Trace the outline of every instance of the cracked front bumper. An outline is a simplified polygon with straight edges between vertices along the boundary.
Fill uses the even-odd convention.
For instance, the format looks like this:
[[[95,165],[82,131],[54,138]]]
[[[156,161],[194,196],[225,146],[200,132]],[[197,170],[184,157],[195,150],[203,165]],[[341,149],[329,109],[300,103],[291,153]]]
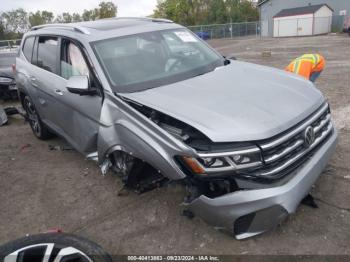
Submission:
[[[289,214],[294,213],[302,199],[309,193],[310,189],[317,179],[325,167],[335,149],[337,142],[337,133],[335,129],[328,141],[323,144],[305,164],[295,171],[293,178],[281,186],[262,189],[246,190],[238,191],[212,199],[203,195],[188,204],[185,204],[187,209],[191,211],[219,229],[224,229],[234,233],[236,239],[241,239],[260,234],[275,227]]]

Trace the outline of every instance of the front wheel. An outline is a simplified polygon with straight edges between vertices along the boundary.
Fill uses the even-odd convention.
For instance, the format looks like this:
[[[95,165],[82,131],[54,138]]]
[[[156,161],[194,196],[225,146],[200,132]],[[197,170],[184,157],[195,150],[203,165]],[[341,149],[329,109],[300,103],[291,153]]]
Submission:
[[[34,134],[37,138],[44,140],[51,138],[54,136],[52,132],[45,126],[36,110],[34,105],[29,96],[25,96],[23,100],[23,105],[24,109],[26,112],[27,119]]]
[[[57,233],[49,233],[45,234],[34,235],[15,240],[0,247],[0,261],[9,262],[30,262],[34,261],[39,262],[49,261],[62,262],[112,262],[112,260],[108,254],[98,245],[86,239],[69,234]]]

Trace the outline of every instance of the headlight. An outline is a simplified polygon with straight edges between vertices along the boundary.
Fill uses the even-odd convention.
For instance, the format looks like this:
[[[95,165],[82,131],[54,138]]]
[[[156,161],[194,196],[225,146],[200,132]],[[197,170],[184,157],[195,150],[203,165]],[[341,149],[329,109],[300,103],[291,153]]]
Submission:
[[[0,85],[2,82],[2,84],[6,83],[4,84],[10,83],[14,80],[12,78],[4,77],[0,77]]]
[[[261,166],[262,162],[260,149],[256,147],[251,147],[251,148],[233,151],[228,152],[208,153],[198,153],[199,157],[195,158],[189,157],[181,157],[187,165],[194,173],[199,174],[206,174],[239,170]]]

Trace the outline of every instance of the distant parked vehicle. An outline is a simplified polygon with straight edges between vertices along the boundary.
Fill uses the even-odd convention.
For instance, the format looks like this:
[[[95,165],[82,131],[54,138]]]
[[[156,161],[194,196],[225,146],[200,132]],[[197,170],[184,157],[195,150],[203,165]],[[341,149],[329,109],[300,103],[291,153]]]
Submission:
[[[196,34],[196,35],[201,38],[201,39],[206,40],[210,39],[210,33],[205,31],[198,31],[194,33]]]
[[[15,52],[3,52],[5,53],[0,53],[0,99],[6,100],[13,99],[18,99],[16,83],[14,77],[14,73],[12,67],[15,63],[15,61],[17,53]]]
[[[343,29],[343,33],[348,33],[350,37],[350,27],[346,27]]]
[[[348,33],[350,37],[350,18],[345,18],[344,26],[343,27],[343,31],[344,33]]]

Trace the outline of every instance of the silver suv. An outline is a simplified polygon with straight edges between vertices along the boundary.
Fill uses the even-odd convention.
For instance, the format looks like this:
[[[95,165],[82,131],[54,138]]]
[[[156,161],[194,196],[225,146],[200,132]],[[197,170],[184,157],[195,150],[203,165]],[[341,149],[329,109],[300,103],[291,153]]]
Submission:
[[[259,234],[279,224],[288,214],[293,213],[323,170],[336,146],[337,134],[331,122],[329,106],[320,92],[312,83],[292,74],[272,68],[224,58],[195,35],[183,27],[167,20],[135,18],[120,18],[72,24],[60,24],[35,27],[24,35],[20,51],[16,60],[16,79],[21,100],[34,134],[41,139],[46,139],[56,134],[64,138],[78,151],[90,159],[96,160],[104,174],[110,170],[119,175],[127,187],[141,193],[170,182],[178,181],[185,185],[187,193],[183,206],[186,215],[198,215],[217,228],[230,230],[238,240]]]

